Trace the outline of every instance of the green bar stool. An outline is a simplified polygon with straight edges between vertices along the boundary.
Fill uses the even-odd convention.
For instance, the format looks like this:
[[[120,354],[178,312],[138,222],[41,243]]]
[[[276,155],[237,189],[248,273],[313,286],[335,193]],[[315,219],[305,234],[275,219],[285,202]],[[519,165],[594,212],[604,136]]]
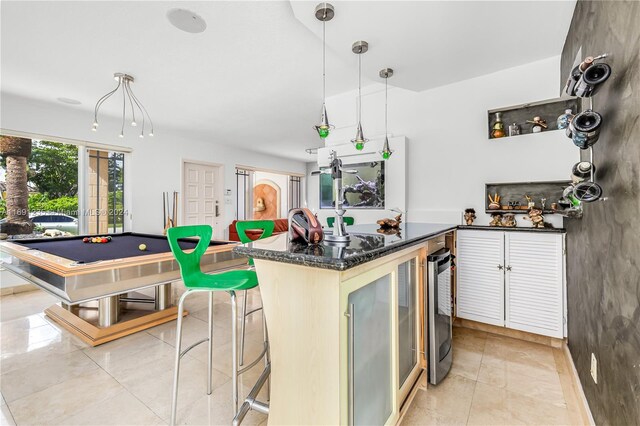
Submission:
[[[345,217],[347,216],[343,217],[343,218],[345,225],[354,225],[354,218],[352,217]],[[332,217],[327,217],[327,221],[328,227],[333,227],[335,222],[335,217],[331,216]]]
[[[256,220],[252,221],[236,221],[236,228],[240,241],[244,244],[254,241],[246,235],[248,230],[262,230],[263,232],[257,239],[261,239],[269,237],[273,234],[275,223],[269,220]],[[240,357],[240,366],[243,366],[244,362],[244,351],[245,333],[246,317],[258,311],[262,310],[262,307],[257,308],[247,313],[247,297],[248,291],[245,289],[243,299],[242,316],[243,320],[241,324]],[[249,258],[249,265],[253,266],[254,262],[252,258]]]
[[[238,412],[238,377],[254,365],[267,354],[268,344],[265,337],[264,349],[258,358],[244,369],[238,369],[237,344],[237,316],[236,291],[253,289],[258,285],[257,274],[251,270],[236,270],[215,274],[206,274],[201,271],[200,264],[201,258],[208,248],[213,233],[211,225],[196,225],[170,228],[167,232],[168,241],[171,249],[180,267],[181,275],[187,291],[179,298],[176,336],[176,354],[172,397],[171,420],[171,425],[176,425],[177,403],[180,361],[187,352],[202,343],[208,342],[207,395],[212,393],[213,326],[213,293],[217,291],[227,291],[231,297],[232,313],[232,386],[234,410]],[[181,345],[184,305],[185,299],[194,292],[209,292],[209,300],[208,337],[197,342],[181,351]],[[188,253],[182,250],[179,243],[180,239],[199,236],[199,241],[194,250]]]

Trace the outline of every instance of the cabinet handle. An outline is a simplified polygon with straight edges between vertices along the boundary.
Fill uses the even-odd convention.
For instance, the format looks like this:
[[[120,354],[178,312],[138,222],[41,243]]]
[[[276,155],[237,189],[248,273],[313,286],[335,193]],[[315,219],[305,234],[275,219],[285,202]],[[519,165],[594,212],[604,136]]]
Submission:
[[[497,265],[497,269],[499,270],[503,270],[504,269],[503,265]]]
[[[512,267],[511,266],[507,266],[506,269],[507,271],[511,271],[512,269]]]
[[[345,312],[345,316],[348,317],[348,413],[349,425],[354,425],[354,304],[349,304],[347,312]]]

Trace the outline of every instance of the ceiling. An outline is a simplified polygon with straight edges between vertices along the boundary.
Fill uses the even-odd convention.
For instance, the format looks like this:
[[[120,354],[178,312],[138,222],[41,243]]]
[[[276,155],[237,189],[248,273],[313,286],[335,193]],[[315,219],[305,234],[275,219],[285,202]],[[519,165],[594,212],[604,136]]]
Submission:
[[[321,103],[321,23],[314,18],[315,2],[264,1],[258,2],[172,2],[150,1],[121,2],[109,1],[82,2],[62,1],[26,2],[2,1],[1,6],[1,92],[54,103],[61,108],[78,108],[87,113],[86,124],[90,126],[95,101],[114,87],[113,72],[126,72],[137,78],[132,88],[151,114],[157,133],[172,127],[215,143],[230,144],[286,157],[309,160],[303,149],[321,144],[312,127],[319,118]],[[576,2],[469,2],[333,1],[337,16],[327,24],[327,96],[353,89],[357,85],[356,63],[350,49],[352,42],[363,38],[371,44],[362,68],[367,82],[376,81],[379,69],[389,66],[396,70],[392,85],[419,91],[560,54]],[[192,10],[207,21],[207,30],[199,34],[185,33],[170,25],[166,17],[167,10],[177,7]],[[120,105],[116,101],[103,106],[105,113],[118,116]],[[76,106],[59,103],[56,98],[70,98],[82,102]]]

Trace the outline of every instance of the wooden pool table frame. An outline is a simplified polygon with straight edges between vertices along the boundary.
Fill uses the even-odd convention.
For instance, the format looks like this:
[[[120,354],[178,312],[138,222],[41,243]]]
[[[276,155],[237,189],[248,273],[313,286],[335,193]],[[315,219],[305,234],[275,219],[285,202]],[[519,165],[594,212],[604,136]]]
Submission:
[[[169,300],[169,306],[159,310],[148,310],[142,315],[132,319],[121,321],[107,327],[99,327],[77,315],[79,304],[120,295],[146,288],[168,286],[170,291],[171,283],[181,279],[178,265],[171,252],[153,254],[81,264],[69,259],[33,249],[21,244],[9,241],[0,243],[0,254],[5,268],[41,288],[60,300],[61,304],[56,304],[46,309],[44,313],[54,321],[92,346],[96,346],[172,320],[177,319],[177,308]],[[237,242],[228,242],[228,244],[210,246],[203,256],[201,264],[203,272],[219,272],[247,267],[247,258],[231,253]]]

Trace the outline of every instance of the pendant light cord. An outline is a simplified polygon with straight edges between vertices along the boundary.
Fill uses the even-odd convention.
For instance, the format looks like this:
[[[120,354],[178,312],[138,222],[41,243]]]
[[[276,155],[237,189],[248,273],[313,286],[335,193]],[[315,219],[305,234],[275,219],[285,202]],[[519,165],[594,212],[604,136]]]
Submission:
[[[323,57],[322,61],[323,67],[323,105],[325,104],[326,100],[326,49],[325,28],[325,20],[323,20]],[[325,12],[325,18],[326,16],[326,10]]]
[[[358,118],[359,124],[361,121],[361,57],[362,53],[361,52],[358,56],[359,73],[358,90]]]
[[[388,132],[387,124],[388,104],[388,75],[385,79],[385,137],[387,136]]]

